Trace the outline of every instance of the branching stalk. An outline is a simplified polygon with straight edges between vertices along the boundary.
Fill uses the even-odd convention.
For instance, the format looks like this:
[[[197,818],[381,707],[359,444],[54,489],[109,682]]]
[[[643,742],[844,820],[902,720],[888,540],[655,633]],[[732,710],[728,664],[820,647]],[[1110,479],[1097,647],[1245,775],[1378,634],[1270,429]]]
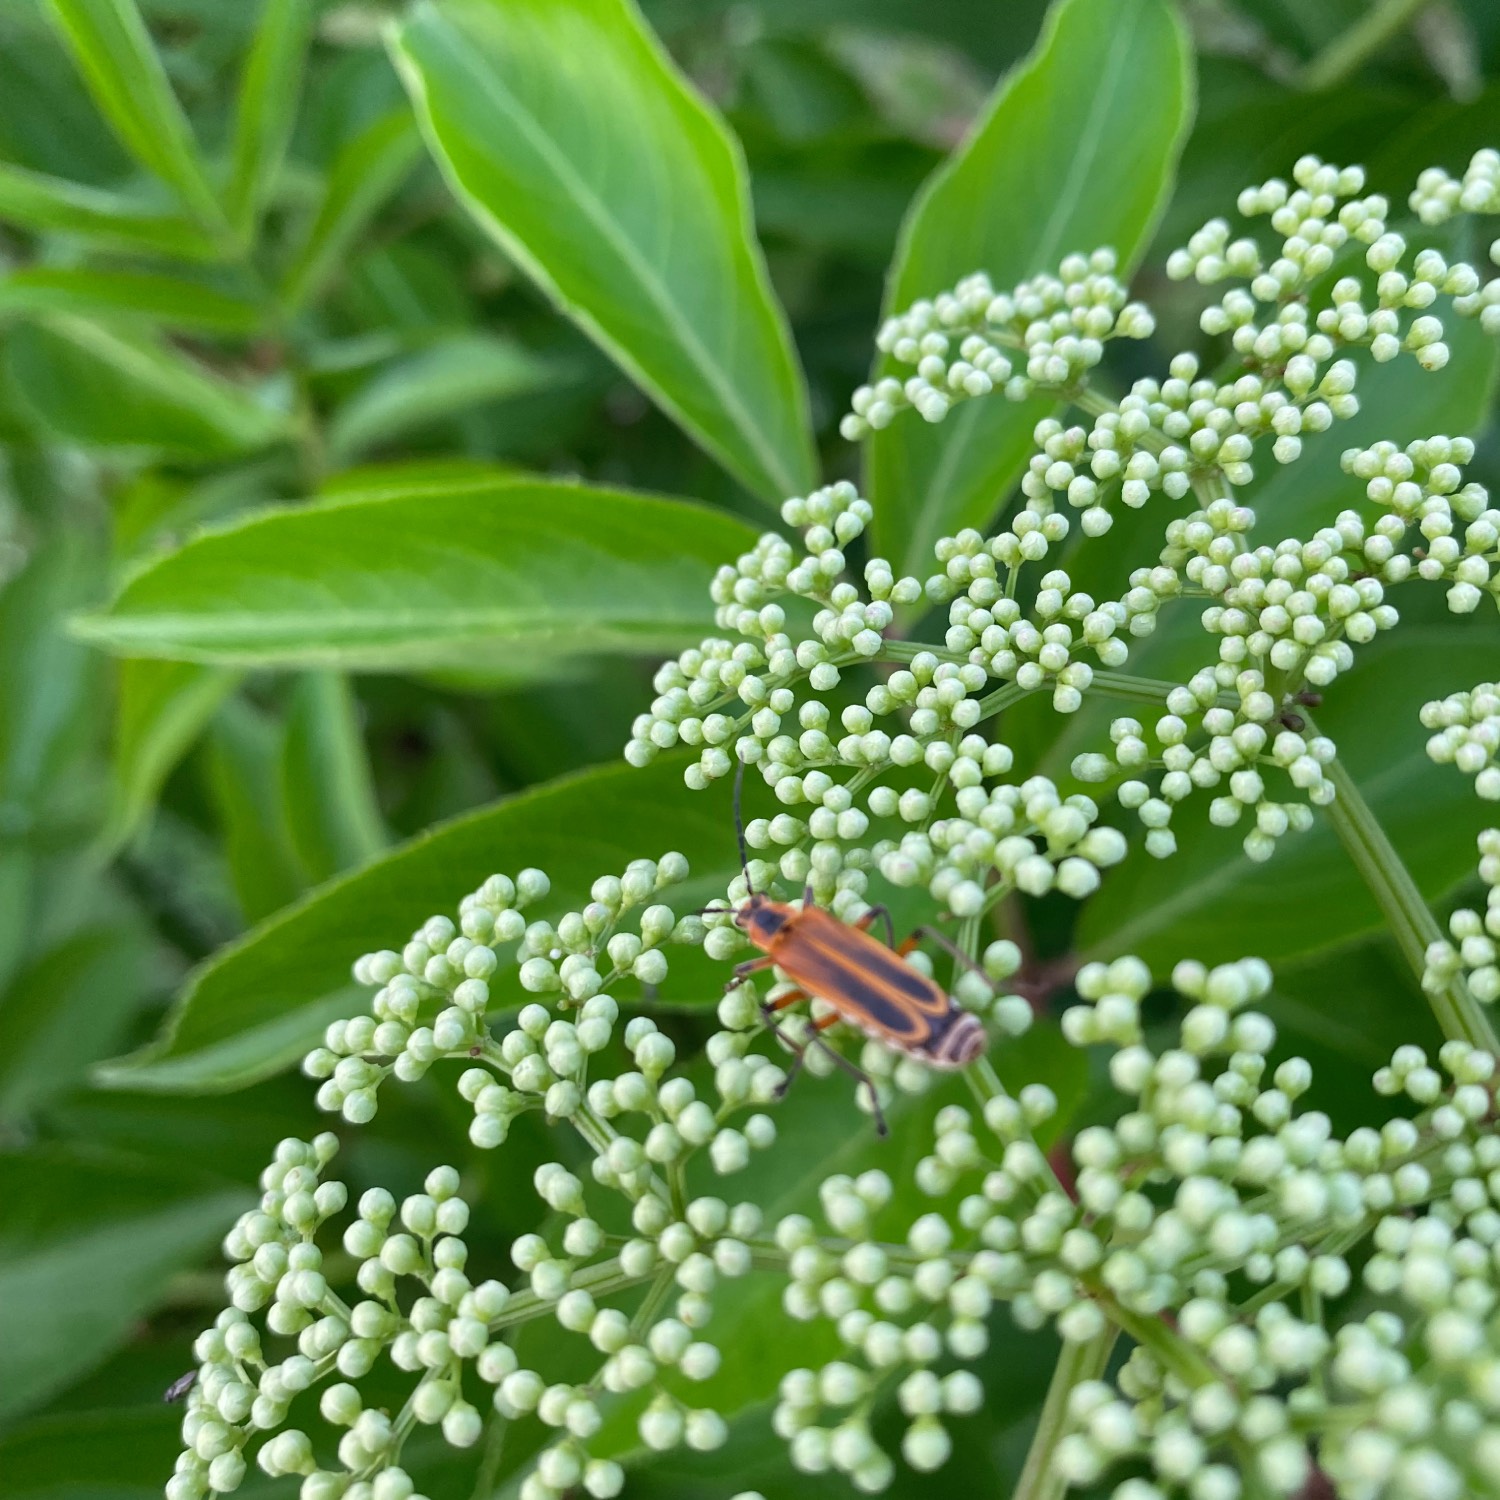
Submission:
[[[1425,8],[1430,0],[1376,0],[1356,23],[1336,37],[1306,65],[1297,81],[1304,90],[1315,92],[1330,89],[1354,73],[1372,56],[1391,40]]]
[[[1069,1428],[1069,1400],[1074,1389],[1082,1382],[1102,1378],[1119,1334],[1118,1328],[1108,1321],[1096,1337],[1081,1343],[1064,1343],[1051,1378],[1035,1432],[1011,1500],[1061,1500],[1067,1487],[1065,1481],[1056,1471],[1053,1460],[1056,1447]]]
[[[1337,788],[1337,799],[1324,810],[1337,835],[1379,904],[1405,958],[1420,982],[1424,971],[1427,947],[1444,935],[1406,867],[1344,765],[1335,758],[1325,770]],[[1444,1036],[1500,1054],[1500,1043],[1489,1019],[1460,976],[1437,992],[1425,991]]]

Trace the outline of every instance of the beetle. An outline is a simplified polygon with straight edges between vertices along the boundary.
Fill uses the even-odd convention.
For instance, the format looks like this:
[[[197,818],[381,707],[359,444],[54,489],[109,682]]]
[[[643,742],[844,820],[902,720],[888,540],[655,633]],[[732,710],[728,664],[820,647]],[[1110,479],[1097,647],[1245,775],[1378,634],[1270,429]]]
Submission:
[[[733,921],[764,955],[738,964],[726,991],[746,981],[751,975],[774,966],[790,979],[796,988],[761,1007],[769,1026],[780,1034],[775,1014],[799,1000],[815,997],[832,1007],[832,1013],[814,1022],[814,1032],[804,1044],[788,1042],[796,1056],[782,1091],[791,1084],[811,1042],[818,1042],[837,1064],[854,1074],[869,1089],[878,1133],[886,1133],[872,1079],[822,1040],[821,1032],[842,1019],[873,1039],[928,1066],[948,1070],[966,1067],[985,1052],[989,1041],[980,1018],[961,1008],[941,985],[903,960],[923,936],[932,936],[972,968],[978,966],[940,933],[921,927],[898,948],[889,912],[882,906],[871,907],[855,923],[846,923],[814,904],[813,888],[807,885],[800,909],[752,890],[744,903],[733,910]],[[749,886],[748,855],[740,809],[743,761],[736,776],[734,810],[741,863]],[[880,918],[886,923],[888,942],[884,944],[868,930]]]

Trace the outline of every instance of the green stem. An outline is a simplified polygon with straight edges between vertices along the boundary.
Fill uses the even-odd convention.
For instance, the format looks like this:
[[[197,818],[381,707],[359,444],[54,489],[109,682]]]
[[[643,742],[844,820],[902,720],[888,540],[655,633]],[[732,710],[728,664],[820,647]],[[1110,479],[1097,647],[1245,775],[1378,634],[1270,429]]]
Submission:
[[[1313,92],[1330,89],[1355,72],[1412,20],[1427,4],[1429,0],[1374,0],[1359,21],[1337,36],[1304,67],[1297,81],[1302,89]]]
[[[1017,684],[1011,681],[979,701],[980,718],[987,718],[1015,704],[1035,690],[1022,688]]]
[[[931,654],[939,660],[962,664],[968,660],[968,654],[949,651],[945,646],[904,639],[887,639],[882,646],[880,654],[875,660],[895,663],[908,664],[920,654]]]
[[[656,1274],[654,1270],[641,1275],[633,1275],[622,1271],[618,1257],[583,1268],[571,1280],[571,1288],[587,1290],[596,1297],[602,1297],[651,1281]],[[541,1298],[528,1287],[513,1294],[499,1313],[489,1320],[488,1327],[492,1333],[553,1313],[556,1302]]]
[[[497,1489],[505,1439],[509,1426],[508,1421],[497,1413],[491,1417],[485,1445],[471,1493],[471,1500],[490,1500]]]
[[[1103,392],[1091,386],[1084,385],[1068,394],[1071,404],[1084,413],[1095,416],[1109,415],[1118,412],[1118,403]]]
[[[1420,982],[1425,971],[1427,946],[1442,939],[1442,931],[1403,862],[1342,762],[1335,758],[1324,770],[1336,789],[1336,799],[1324,809],[1339,839],[1380,906],[1405,959]],[[1460,977],[1437,993],[1424,990],[1444,1036],[1500,1054],[1500,1043],[1490,1021]],[[1318,732],[1308,719],[1309,731]]]
[[[1058,1357],[1024,1466],[1011,1500],[1061,1500],[1067,1488],[1066,1482],[1053,1468],[1054,1453],[1069,1424],[1068,1406],[1072,1392],[1081,1382],[1101,1379],[1120,1332],[1115,1325],[1108,1323],[1093,1339],[1080,1343],[1065,1343]]]
[[[1138,677],[1131,674],[1100,669],[1094,671],[1090,691],[1097,691],[1105,695],[1155,705],[1164,705],[1168,697],[1180,684],[1161,680]],[[1240,702],[1239,697],[1233,692],[1221,692],[1218,696],[1219,706],[1238,709]]]

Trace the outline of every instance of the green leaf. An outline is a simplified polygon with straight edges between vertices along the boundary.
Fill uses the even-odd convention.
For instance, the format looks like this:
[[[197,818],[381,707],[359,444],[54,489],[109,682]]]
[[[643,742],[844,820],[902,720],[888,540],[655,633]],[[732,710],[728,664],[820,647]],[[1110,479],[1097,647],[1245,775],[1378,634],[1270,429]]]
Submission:
[[[182,1418],[181,1409],[164,1406],[158,1400],[154,1405],[42,1413],[0,1434],[0,1473],[4,1474],[3,1490],[10,1500],[133,1500],[155,1500],[176,1451]],[[190,1351],[184,1363],[191,1364]]]
[[[124,317],[141,319],[162,328],[232,334],[250,334],[262,325],[262,311],[252,302],[226,294],[203,284],[157,273],[46,266],[24,266],[0,278],[0,319],[16,314],[59,313],[88,318]]]
[[[50,834],[49,803],[77,763],[69,749],[88,738],[99,685],[97,672],[62,627],[69,613],[98,589],[102,569],[99,553],[84,536],[62,529],[39,543],[26,567],[0,590],[0,813],[0,991],[10,980],[36,942],[40,915],[37,885],[39,835]]]
[[[471,493],[487,484],[512,482],[525,477],[518,467],[462,456],[427,457],[365,463],[325,477],[314,498],[323,505],[423,495],[436,496]]]
[[[459,334],[387,366],[337,411],[328,428],[329,455],[341,465],[369,450],[401,441],[412,431],[481,404],[543,389],[568,379],[569,370],[558,361],[544,359],[512,340],[475,332]]]
[[[1280,1049],[1293,1049],[1313,1065],[1315,1084],[1307,1103],[1330,1113],[1340,1134],[1361,1125],[1380,1127],[1390,1118],[1390,1101],[1374,1092],[1371,1080],[1375,1071],[1389,1062],[1396,1047],[1415,1044],[1435,1055],[1443,1039],[1416,979],[1388,934],[1384,932],[1275,967],[1274,989],[1262,1007],[1277,1026]]]
[[[158,1301],[170,1277],[196,1261],[224,1232],[232,1215],[247,1206],[251,1195],[200,1177],[180,1164],[157,1168],[115,1155],[41,1147],[24,1155],[0,1156],[0,1200],[8,1205],[0,1236],[0,1417],[11,1417],[35,1406],[98,1363]]]
[[[193,217],[212,232],[223,227],[223,213],[207,180],[193,136],[134,0],[48,0],[49,9],[98,107],[121,142],[142,165],[173,187]]]
[[[214,259],[219,252],[214,240],[186,219],[147,212],[115,193],[34,172],[9,163],[0,163],[0,218],[29,229],[81,235],[103,247],[197,261]]]
[[[76,934],[29,965],[0,996],[0,1119],[14,1120],[81,1078],[89,1065],[112,1052],[123,1040],[124,1030],[145,989],[149,949],[141,933],[121,928],[97,928]]]
[[[192,664],[139,659],[122,662],[118,671],[115,732],[110,813],[99,843],[106,853],[120,849],[136,833],[152,810],[164,782],[238,681],[237,674]]]
[[[1188,44],[1168,0],[1060,0],[1031,58],[1003,81],[964,146],[927,184],[909,212],[888,283],[887,313],[950,287],[966,274],[983,269],[1000,289],[1057,265],[1066,254],[1111,246],[1127,275],[1146,244],[1171,185],[1175,162],[1191,118],[1193,93]],[[935,539],[962,527],[987,524],[1030,456],[1034,425],[1054,407],[1045,397],[1014,405],[999,395],[962,404],[945,422],[932,428],[910,413],[869,440],[867,480],[875,514],[874,545],[903,572],[923,573]]]
[[[243,914],[253,923],[292,901],[306,887],[293,845],[280,774],[285,736],[283,726],[241,699],[230,699],[220,707],[208,736],[209,785],[219,814],[223,850]]]
[[[136,573],[107,610],[76,622],[79,634],[116,652],[231,665],[328,665],[381,671],[505,661],[527,653],[646,652],[678,648],[712,624],[707,585],[714,569],[752,544],[753,533],[740,521],[695,505],[564,482],[478,482],[471,488],[267,511],[201,536]]]
[[[23,962],[32,941],[31,923],[36,877],[36,860],[24,842],[7,832],[0,839],[0,987],[7,986]]]
[[[547,871],[553,885],[546,912],[578,908],[600,874],[622,871],[631,859],[675,849],[689,858],[693,878],[665,895],[675,911],[691,910],[721,891],[737,869],[729,785],[720,781],[704,793],[690,794],[682,786],[683,757],[672,755],[641,771],[617,765],[567,777],[439,825],[353,872],[326,883],[215,955],[192,974],[161,1039],[146,1051],[104,1067],[99,1075],[109,1086],[174,1092],[241,1087],[286,1066],[314,1042],[327,1022],[368,1004],[368,993],[350,986],[350,964],[364,951],[400,944],[430,914],[449,911],[490,874],[535,865]],[[692,950],[673,950],[663,999],[715,1002],[722,990],[722,970]],[[491,984],[497,1009],[522,995],[512,970],[502,969]]]
[[[0,8],[0,157],[32,169],[100,185],[121,181],[134,167],[99,114],[66,49],[61,46],[43,0],[11,0]]]
[[[337,276],[348,251],[377,212],[404,181],[421,154],[421,142],[410,112],[404,108],[387,113],[368,125],[342,147],[329,168],[324,194],[300,249],[287,271],[279,293],[285,310],[292,313],[318,297]]]
[[[288,434],[288,417],[260,403],[251,394],[155,338],[78,318],[54,315],[17,329],[7,341],[7,357],[12,377],[37,415],[58,433],[88,444],[152,448],[191,457],[220,457],[267,446]]]
[[[270,1144],[290,1134],[306,1140],[329,1125],[301,1074],[289,1073],[233,1094],[195,1096],[82,1088],[50,1103],[45,1114],[48,1131],[62,1139],[123,1152],[168,1164],[182,1160],[182,1141],[190,1140],[201,1161],[212,1163],[214,1172],[232,1181],[252,1184],[265,1165]],[[399,1137],[400,1129],[391,1125],[404,1112],[394,1109],[381,1115],[378,1132]]]
[[[0,832],[6,823],[27,825],[36,818],[43,796],[58,773],[63,747],[91,706],[91,690],[98,688],[97,672],[63,628],[68,615],[99,588],[102,571],[100,553],[84,533],[63,528],[38,546],[26,568],[0,591],[0,747],[0,801],[9,817],[0,812]]]
[[[379,854],[387,843],[359,723],[359,706],[344,675],[322,670],[301,675],[293,691],[281,768],[282,792],[292,844],[306,873],[317,882]]]
[[[1183,805],[1172,822],[1180,848],[1169,860],[1153,860],[1138,846],[1083,909],[1076,942],[1087,957],[1137,953],[1160,973],[1185,956],[1213,963],[1253,954],[1274,962],[1328,948],[1381,927],[1381,912],[1324,818],[1305,834],[1288,834],[1266,864],[1252,863],[1240,848],[1245,829],[1216,829],[1208,823],[1203,795]],[[1473,869],[1475,838],[1484,820],[1465,778],[1428,760],[1424,748],[1428,735],[1416,716],[1423,703],[1492,676],[1495,653],[1488,621],[1464,619],[1428,624],[1408,620],[1361,650],[1355,667],[1328,690],[1328,702],[1317,713],[1318,728],[1333,738],[1346,765],[1425,896],[1434,900]],[[1404,586],[1394,597],[1404,615],[1411,613],[1420,584]]]
[[[461,202],[510,257],[697,442],[761,497],[772,501],[807,491],[815,474],[802,377],[753,236],[744,162],[722,122],[686,83],[628,0],[445,0],[417,5],[395,33],[394,56],[417,108],[430,148]]]
[[[232,169],[226,195],[228,218],[241,241],[248,243],[253,234],[258,211],[269,194],[291,138],[296,117],[307,50],[312,32],[313,0],[262,0],[262,15],[241,77],[232,144]]]

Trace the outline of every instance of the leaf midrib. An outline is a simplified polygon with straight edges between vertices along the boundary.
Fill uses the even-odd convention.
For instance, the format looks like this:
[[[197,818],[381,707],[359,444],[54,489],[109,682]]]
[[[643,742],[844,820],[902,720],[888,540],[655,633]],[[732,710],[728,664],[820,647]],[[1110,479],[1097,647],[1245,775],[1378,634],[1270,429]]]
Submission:
[[[130,615],[81,616],[75,623],[76,633],[90,639],[121,641],[178,640],[187,645],[215,639],[266,643],[286,634],[304,642],[313,635],[324,643],[379,642],[393,636],[410,641],[417,630],[428,632],[422,639],[576,636],[602,631],[631,634],[703,626],[702,614],[636,616],[599,613],[580,618],[575,608],[564,616],[553,610],[517,611],[484,606],[436,611],[371,606],[365,609],[208,613],[170,612]]]
[[[673,303],[666,289],[603,203],[574,168],[542,124],[496,76],[500,86],[493,90],[486,88],[486,76],[470,58],[461,52],[453,54],[458,64],[511,118],[617,255],[697,367],[768,476],[786,496],[797,493],[800,485],[784,468],[778,451],[742,402],[732,382]],[[637,361],[625,354],[625,362],[636,366],[665,402],[686,418],[683,408],[640,368]],[[539,274],[562,294],[549,272],[532,256]],[[613,335],[605,335],[612,347],[624,354]]]
[[[1083,180],[1098,153],[1104,115],[1112,107],[1126,56],[1135,43],[1135,24],[1116,32],[1077,147],[1071,154],[1068,177],[1056,197],[1042,237],[1032,257],[1035,273],[1045,269],[1058,257],[1055,241],[1060,238],[1062,227],[1080,200]],[[960,467],[963,453],[972,442],[977,419],[972,418],[952,434],[924,489],[912,531],[913,536],[926,535],[929,515],[944,493],[952,474]]]

